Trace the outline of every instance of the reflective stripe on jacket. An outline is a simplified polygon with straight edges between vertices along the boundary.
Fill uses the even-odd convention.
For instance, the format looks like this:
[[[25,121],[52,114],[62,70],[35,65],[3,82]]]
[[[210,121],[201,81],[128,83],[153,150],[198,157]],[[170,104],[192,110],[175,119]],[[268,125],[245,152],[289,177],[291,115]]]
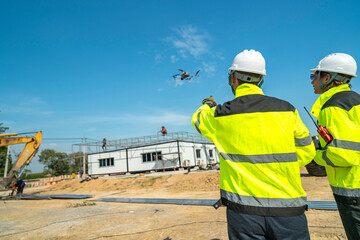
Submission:
[[[307,128],[302,122],[296,109],[288,102],[271,97],[265,96],[260,88],[252,84],[242,84],[236,90],[236,95],[235,99],[212,108],[205,104],[196,111],[192,118],[192,123],[196,130],[214,143],[220,155],[220,181],[221,195],[223,203],[234,210],[243,213],[267,216],[295,216],[303,213],[306,206],[306,194],[302,188],[299,167],[308,164],[313,158],[315,154],[315,148]]]
[[[339,86],[331,88],[320,96],[312,107],[312,113],[317,119],[319,125],[326,127],[334,139],[327,145],[323,139],[319,137],[323,150],[317,150],[315,160],[319,164],[325,166],[329,182],[332,188],[334,194],[351,197],[360,197],[360,110],[360,95],[355,92],[351,91],[348,84],[343,84]]]

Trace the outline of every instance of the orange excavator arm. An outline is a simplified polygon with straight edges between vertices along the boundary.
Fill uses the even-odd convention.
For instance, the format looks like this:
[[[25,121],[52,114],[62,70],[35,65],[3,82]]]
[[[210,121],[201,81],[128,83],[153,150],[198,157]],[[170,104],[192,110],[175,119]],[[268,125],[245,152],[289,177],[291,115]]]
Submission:
[[[30,133],[22,133],[0,134],[0,147],[5,146],[25,143],[25,146],[21,153],[6,177],[4,178],[0,178],[0,187],[5,188],[10,186],[14,177],[18,178],[22,175],[23,171],[27,165],[31,162],[32,158],[34,157],[38,150],[42,141],[42,132],[40,131],[35,133],[35,135],[31,136],[18,136]],[[20,172],[17,176],[17,173],[20,169]]]

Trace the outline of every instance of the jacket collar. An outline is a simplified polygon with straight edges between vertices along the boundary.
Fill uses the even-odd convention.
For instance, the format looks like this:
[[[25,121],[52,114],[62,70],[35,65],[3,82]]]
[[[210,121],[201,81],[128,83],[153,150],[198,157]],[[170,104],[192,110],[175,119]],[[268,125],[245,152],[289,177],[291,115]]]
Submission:
[[[235,98],[246,95],[259,94],[264,95],[263,91],[257,86],[256,85],[247,83],[244,83],[240,85],[236,88],[235,97]]]
[[[350,91],[350,88],[348,84],[341,84],[341,85],[334,87],[331,88],[319,96],[319,97],[314,104],[312,108],[311,113],[318,119],[319,114],[322,107],[333,95],[339,92],[346,91]]]

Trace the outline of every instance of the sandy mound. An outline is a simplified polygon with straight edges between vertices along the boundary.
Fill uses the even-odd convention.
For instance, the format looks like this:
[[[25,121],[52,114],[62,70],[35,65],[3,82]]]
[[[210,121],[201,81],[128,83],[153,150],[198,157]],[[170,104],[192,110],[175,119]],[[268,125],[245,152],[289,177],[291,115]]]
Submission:
[[[219,191],[219,182],[220,176],[219,172],[205,172],[203,173],[194,173],[178,175],[150,176],[142,176],[123,178],[100,178],[80,183],[80,180],[66,180],[61,182],[46,189],[42,193],[48,192],[57,193],[80,193],[89,194],[97,192],[108,192],[138,190],[157,190],[161,189],[166,191],[175,193],[178,192],[198,192]]]

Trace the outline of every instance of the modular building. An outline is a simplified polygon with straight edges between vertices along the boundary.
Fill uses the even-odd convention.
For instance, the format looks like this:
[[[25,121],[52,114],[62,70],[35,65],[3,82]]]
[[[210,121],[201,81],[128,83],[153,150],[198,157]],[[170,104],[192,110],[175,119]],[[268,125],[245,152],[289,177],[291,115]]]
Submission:
[[[155,171],[184,168],[189,168],[199,166],[213,165],[219,162],[219,156],[213,143],[209,141],[201,135],[184,132],[176,132],[164,136],[160,135],[107,141],[106,146],[101,148],[101,142],[87,143],[88,147],[96,148],[97,150],[88,154],[88,175],[94,175],[133,173]]]

